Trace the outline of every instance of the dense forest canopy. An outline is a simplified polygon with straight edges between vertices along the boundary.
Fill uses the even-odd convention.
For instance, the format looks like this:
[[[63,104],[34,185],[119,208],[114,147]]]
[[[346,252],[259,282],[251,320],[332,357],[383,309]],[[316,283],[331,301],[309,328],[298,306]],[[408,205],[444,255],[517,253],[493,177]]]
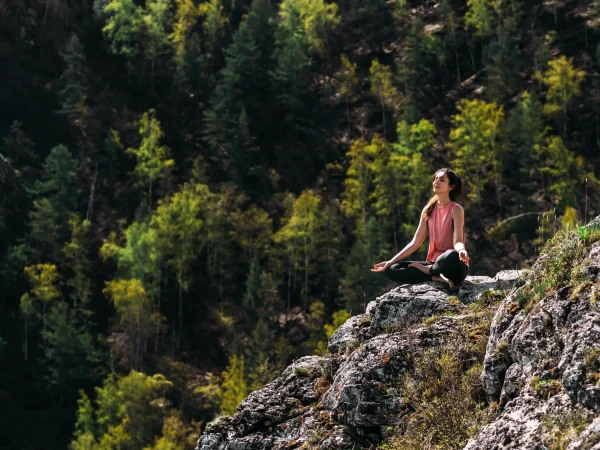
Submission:
[[[431,189],[431,176],[438,167],[453,167],[464,178],[467,239],[474,274],[488,274],[503,268],[526,267],[558,226],[587,220],[598,213],[596,164],[600,155],[600,4],[596,1],[443,0],[439,1],[377,0],[101,0],[74,2],[55,0],[0,0],[0,233],[0,358],[5,368],[0,375],[4,425],[0,431],[0,448],[38,449],[53,441],[58,449],[190,449],[205,423],[219,413],[232,414],[240,400],[275,377],[296,356],[326,352],[326,337],[387,287],[382,275],[369,272],[374,263],[391,258],[412,237]]]

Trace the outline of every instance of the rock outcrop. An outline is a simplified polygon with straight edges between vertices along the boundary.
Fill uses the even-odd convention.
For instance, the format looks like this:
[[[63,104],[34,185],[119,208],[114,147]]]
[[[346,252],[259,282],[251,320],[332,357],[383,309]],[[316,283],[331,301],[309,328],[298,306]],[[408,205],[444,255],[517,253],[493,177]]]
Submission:
[[[568,284],[536,304],[523,308],[522,290],[516,290],[506,297],[497,311],[492,323],[481,377],[487,394],[498,400],[503,409],[497,418],[483,428],[477,436],[465,447],[469,450],[518,449],[543,449],[542,438],[552,426],[552,419],[562,422],[560,433],[581,433],[570,445],[569,449],[600,449],[600,428],[598,417],[581,432],[578,428],[600,413],[600,311],[595,299],[600,265],[600,241],[591,246],[581,267],[582,281],[579,285]]]
[[[554,240],[527,275],[517,271],[500,272],[495,278],[469,276],[455,293],[436,283],[397,287],[371,302],[364,313],[351,318],[332,335],[328,344],[329,355],[306,357],[294,362],[280,377],[242,402],[233,416],[220,418],[209,425],[198,443],[198,450],[239,450],[292,448],[334,450],[367,448],[386,440],[396,424],[412,408],[402,390],[407,385],[400,382],[405,374],[412,376],[418,356],[463,336],[482,331],[468,329],[483,308],[489,329],[480,379],[489,405],[483,416],[485,423],[468,442],[462,440],[465,450],[600,450],[600,249],[600,216],[586,227],[564,234],[565,243]]]
[[[198,450],[247,450],[297,448],[341,449],[366,447],[381,441],[404,407],[398,381],[411,366],[413,356],[453,335],[469,316],[466,304],[475,301],[485,290],[503,290],[511,288],[520,278],[521,273],[517,271],[504,271],[494,277],[468,277],[456,292],[449,292],[445,286],[435,282],[396,288],[369,303],[364,314],[353,317],[338,329],[330,339],[328,349],[331,354],[323,357],[313,356],[301,358],[288,367],[281,376],[261,389],[252,393],[240,404],[232,417],[221,417],[208,425],[197,446]],[[440,318],[427,325],[421,323],[432,316]]]

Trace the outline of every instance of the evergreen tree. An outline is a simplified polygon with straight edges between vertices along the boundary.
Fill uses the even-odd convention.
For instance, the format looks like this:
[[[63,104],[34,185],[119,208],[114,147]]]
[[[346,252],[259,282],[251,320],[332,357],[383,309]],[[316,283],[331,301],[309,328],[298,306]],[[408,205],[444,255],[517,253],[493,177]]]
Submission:
[[[364,42],[366,48],[378,49],[376,50],[381,55],[384,45],[393,39],[394,29],[394,23],[392,11],[389,2],[382,0],[373,0],[366,2],[363,0],[351,0],[348,10],[343,14],[347,24],[347,28],[354,41],[360,42]]]
[[[31,164],[37,159],[37,155],[35,154],[33,142],[27,134],[23,131],[21,122],[15,119],[10,126],[10,134],[3,138],[4,147],[3,145],[2,155],[6,157],[12,163],[15,168],[19,169],[21,173],[29,170]]]
[[[424,23],[417,18],[412,24],[406,37],[403,42],[403,46],[400,58],[398,58],[398,69],[399,77],[404,86],[404,110],[403,117],[405,121],[412,123],[417,122],[423,110],[427,110],[430,103],[428,99],[435,83],[432,70],[435,65],[441,66],[441,56],[443,52],[439,39],[435,35],[425,34],[424,29]],[[383,88],[381,94],[386,98],[390,97],[393,102],[393,93],[388,89]]]
[[[227,20],[224,16],[224,10],[222,0],[209,0],[201,5],[201,12],[204,16],[204,28],[205,36],[208,41],[208,58],[212,61],[213,73],[217,66],[216,62],[220,60],[219,56],[220,43],[223,37]]]
[[[364,236],[359,236],[351,250],[343,277],[340,281],[341,300],[345,309],[355,315],[363,312],[367,304],[384,290],[380,275],[367,269],[372,265],[371,261],[379,261],[388,250],[383,242],[381,229],[375,217],[370,217],[367,222]]]
[[[279,104],[279,108],[284,125],[283,133],[287,137],[287,141],[279,151],[278,158],[278,168],[280,173],[284,172],[288,179],[295,174],[290,173],[290,165],[296,165],[296,169],[301,166],[303,171],[313,171],[312,156],[310,148],[310,127],[313,117],[311,117],[311,102],[309,88],[309,82],[310,64],[308,54],[308,41],[301,17],[301,11],[296,3],[290,2],[286,14],[286,21],[280,23],[276,32],[276,48],[275,52],[276,62],[275,70],[271,74],[271,79]]]
[[[79,196],[78,179],[78,164],[72,157],[68,149],[63,145],[58,145],[52,149],[44,163],[42,176],[35,184],[33,189],[35,194],[33,209],[30,214],[30,251],[39,259],[44,255],[55,261],[61,261],[62,243],[67,239],[69,214],[76,211]]]
[[[211,107],[205,114],[205,126],[204,139],[212,150],[215,158],[224,160],[225,167],[231,164],[234,171],[234,180],[244,188],[251,188],[256,182],[264,187],[267,182],[266,169],[267,163],[264,152],[259,151],[259,143],[255,143],[254,136],[263,133],[268,133],[268,124],[270,113],[268,109],[270,103],[264,100],[270,98],[267,74],[269,67],[267,51],[269,44],[262,33],[272,34],[272,29],[268,22],[271,15],[270,6],[263,0],[255,0],[247,19],[234,34],[232,43],[225,52],[226,65],[221,73],[222,77],[217,86],[211,100]],[[250,167],[245,165],[251,163]]]
[[[459,19],[449,0],[441,0],[439,8],[439,13],[441,17],[441,21],[445,24],[447,34],[449,38],[446,42],[447,44],[452,46],[452,50],[454,54],[457,74],[457,80],[460,84],[462,80],[460,69],[459,53],[458,49],[460,45],[458,29],[460,28]]]
[[[509,150],[507,157],[506,168],[510,168],[507,174],[506,181],[516,195],[525,199],[536,187],[536,179],[531,173],[538,170],[540,163],[540,155],[545,142],[546,128],[543,123],[542,106],[534,93],[525,92],[515,108],[510,111],[507,121],[506,134],[508,140]]]
[[[518,21],[513,17],[506,17],[497,27],[496,39],[491,42],[488,49],[488,56],[491,61],[487,66],[488,84],[486,91],[486,95],[490,100],[497,101],[501,101],[505,98],[513,93],[519,81],[519,73],[522,69],[523,63],[519,46],[520,40],[520,34],[518,28]]]
[[[47,372],[46,379],[48,383],[48,388],[61,394],[62,399],[67,403],[75,399],[78,389],[88,386],[95,381],[98,360],[92,336],[85,328],[84,324],[78,319],[76,311],[68,306],[67,302],[60,301],[51,309],[46,318],[47,328],[42,337],[44,356],[44,366]]]
[[[62,107],[62,111],[73,116],[81,115],[85,115],[85,104],[88,88],[88,78],[84,48],[78,37],[74,34],[67,43],[61,56],[65,65],[65,69],[60,78],[60,82],[62,86],[59,96]]]

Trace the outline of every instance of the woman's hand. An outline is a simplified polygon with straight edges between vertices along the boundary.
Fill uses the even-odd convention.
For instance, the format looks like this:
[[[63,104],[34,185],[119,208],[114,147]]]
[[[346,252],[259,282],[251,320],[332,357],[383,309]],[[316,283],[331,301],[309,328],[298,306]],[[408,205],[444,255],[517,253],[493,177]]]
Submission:
[[[386,270],[391,265],[389,261],[386,261],[375,264],[374,263],[374,268],[370,270],[373,272],[382,272]]]
[[[468,266],[469,266],[470,259],[468,254],[466,250],[465,249],[461,249],[459,252],[459,256],[460,260]]]

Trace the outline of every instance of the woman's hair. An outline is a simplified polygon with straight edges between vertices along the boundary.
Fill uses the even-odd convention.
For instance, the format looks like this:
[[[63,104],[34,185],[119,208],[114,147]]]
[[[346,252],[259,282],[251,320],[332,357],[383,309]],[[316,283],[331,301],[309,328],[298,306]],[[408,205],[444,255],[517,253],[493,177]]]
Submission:
[[[432,180],[434,180],[436,175],[440,172],[445,172],[445,173],[449,180],[449,185],[453,186],[453,189],[450,190],[449,194],[451,201],[456,201],[459,197],[462,191],[462,181],[459,175],[450,168],[443,168],[436,171],[432,176]],[[436,194],[432,197],[431,197],[424,209],[421,217],[424,220],[428,220],[438,200],[438,195]]]

